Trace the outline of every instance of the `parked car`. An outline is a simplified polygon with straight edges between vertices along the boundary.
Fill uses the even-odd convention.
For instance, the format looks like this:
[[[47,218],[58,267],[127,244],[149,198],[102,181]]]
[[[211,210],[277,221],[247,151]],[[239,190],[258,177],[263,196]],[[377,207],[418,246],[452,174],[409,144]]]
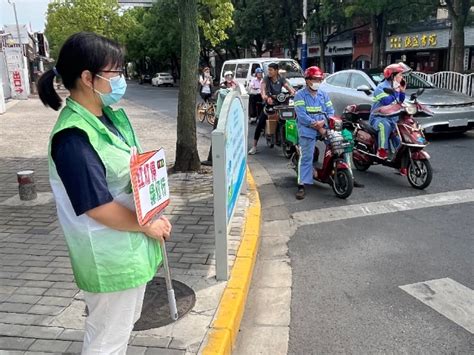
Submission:
[[[152,86],[162,86],[160,85],[167,86],[173,86],[174,84],[174,80],[171,74],[163,72],[164,73],[156,73],[152,79],[151,82]]]
[[[427,133],[448,132],[463,132],[474,128],[474,98],[466,95],[449,90],[437,88],[415,73],[411,72],[403,75],[407,83],[406,98],[409,99],[411,94],[415,92],[420,88],[425,89],[423,94],[419,97],[418,101],[427,106],[435,114],[431,117],[417,119]],[[371,69],[366,71],[358,70],[346,70],[340,71],[328,76],[321,85],[319,89],[324,90],[328,93],[335,108],[336,114],[340,115],[348,104],[372,104],[373,100],[373,93],[376,87],[383,79],[382,70]]]
[[[141,74],[139,77],[139,84],[150,83],[152,83],[152,78],[151,74]]]
[[[257,68],[260,68],[264,70],[264,75],[266,75],[268,71],[268,65],[271,63],[277,63],[279,66],[280,74],[286,77],[292,86],[296,91],[305,84],[303,72],[300,66],[295,60],[286,58],[248,58],[244,59],[236,59],[225,61],[222,67],[220,78],[220,82],[224,82],[224,73],[231,70],[234,75],[234,80],[246,87],[251,80]]]

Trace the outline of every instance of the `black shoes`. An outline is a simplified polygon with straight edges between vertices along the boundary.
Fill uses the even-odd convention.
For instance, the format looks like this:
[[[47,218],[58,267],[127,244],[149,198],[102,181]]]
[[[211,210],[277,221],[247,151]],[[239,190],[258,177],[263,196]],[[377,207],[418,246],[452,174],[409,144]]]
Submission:
[[[298,186],[298,190],[296,194],[296,199],[300,200],[304,199],[305,195],[305,190],[304,186]]]

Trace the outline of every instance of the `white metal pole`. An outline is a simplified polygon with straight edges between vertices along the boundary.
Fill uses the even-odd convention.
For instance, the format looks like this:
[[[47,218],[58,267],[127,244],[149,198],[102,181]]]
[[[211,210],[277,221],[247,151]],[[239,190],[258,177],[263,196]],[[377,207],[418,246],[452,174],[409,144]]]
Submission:
[[[175,296],[170,273],[166,248],[164,240],[160,239],[160,243],[162,252],[163,259],[163,263],[165,278],[167,289],[168,299],[171,319],[172,318],[175,322],[178,318],[178,314]]]

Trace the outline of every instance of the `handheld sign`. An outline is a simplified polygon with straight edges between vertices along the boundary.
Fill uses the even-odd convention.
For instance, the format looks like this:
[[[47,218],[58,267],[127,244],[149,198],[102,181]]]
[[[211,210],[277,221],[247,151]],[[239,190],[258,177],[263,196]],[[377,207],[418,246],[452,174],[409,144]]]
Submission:
[[[131,179],[134,199],[138,221],[141,226],[145,225],[162,212],[168,205],[170,201],[166,163],[164,150],[152,151],[138,155],[136,147],[132,147],[132,153],[130,163]],[[176,301],[169,268],[165,243],[162,238],[160,242],[163,258],[163,263],[171,318],[177,321],[178,315]]]
[[[135,146],[132,150],[132,155],[130,165],[132,187],[138,221],[141,226],[145,225],[155,216],[161,213],[168,205],[170,201],[169,196],[168,178],[164,150],[160,149],[156,151],[152,151],[141,154],[137,154]]]

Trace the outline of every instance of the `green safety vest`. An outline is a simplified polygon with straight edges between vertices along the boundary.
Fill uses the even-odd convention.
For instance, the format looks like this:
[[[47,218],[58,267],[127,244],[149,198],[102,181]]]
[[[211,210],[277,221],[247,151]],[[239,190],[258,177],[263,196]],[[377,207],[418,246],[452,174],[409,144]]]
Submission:
[[[118,231],[105,226],[84,214],[76,216],[64,186],[57,172],[51,153],[51,142],[54,135],[62,130],[70,128],[78,128],[86,134],[92,147],[97,153],[105,167],[108,188],[115,201],[135,211],[130,178],[130,149],[133,145],[140,149],[136,136],[125,113],[122,109],[114,111],[109,107],[104,108],[104,112],[124,138],[126,143],[112,133],[98,118],[69,97],[51,133],[48,152],[49,160],[49,177],[56,203],[59,222],[63,230],[68,248],[75,280],[80,289],[90,292],[112,292],[137,287],[146,283],[153,278],[162,260],[162,256],[159,242],[139,232]]]

